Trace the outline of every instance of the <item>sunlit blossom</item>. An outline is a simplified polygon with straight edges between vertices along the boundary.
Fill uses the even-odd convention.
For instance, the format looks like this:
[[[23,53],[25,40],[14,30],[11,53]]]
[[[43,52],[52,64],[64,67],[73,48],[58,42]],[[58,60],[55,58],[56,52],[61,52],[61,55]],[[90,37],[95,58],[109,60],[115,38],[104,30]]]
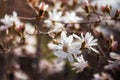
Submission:
[[[62,12],[61,11],[57,11],[57,9],[53,9],[53,10],[48,12],[49,17],[47,17],[49,18],[44,21],[47,25],[48,23],[48,27],[52,27],[50,26],[54,25],[52,21],[61,21]]]
[[[92,47],[97,46],[97,39],[94,39],[94,38],[90,32],[87,32],[84,36],[82,32],[80,38],[78,35],[74,34],[73,35],[73,36],[81,41],[79,42],[83,44],[82,45],[81,44],[82,48],[87,48],[92,50],[97,53],[99,53],[98,50],[97,50],[94,48]]]
[[[23,26],[23,24],[19,19],[16,12],[14,11],[13,10],[13,15],[7,15],[6,13],[5,17],[0,20],[0,22],[1,22],[5,25],[2,25],[2,28],[3,30],[13,26],[14,24],[16,28],[18,28],[22,26]]]
[[[74,60],[73,55],[75,58],[78,53],[79,55],[81,51],[79,50],[80,48],[81,47],[76,44],[76,46],[73,42],[73,36],[71,35],[67,37],[66,33],[63,31],[61,34],[60,43],[58,44],[53,44],[49,45],[49,47],[52,46],[52,49],[56,50],[54,51],[54,55],[58,57],[57,63],[58,62],[59,64],[62,60],[67,58],[69,60],[67,61],[73,62]]]
[[[72,64],[74,68],[72,69],[75,70],[76,68],[77,72],[77,73],[83,71],[84,69],[84,68],[88,67],[88,61],[85,61],[83,57],[83,55],[81,55],[81,56],[76,58],[77,62],[75,62]]]
[[[67,12],[66,11],[65,16],[62,17],[62,21],[66,23],[75,23],[80,21],[84,19],[83,18],[76,16],[76,13],[72,11],[73,12]]]

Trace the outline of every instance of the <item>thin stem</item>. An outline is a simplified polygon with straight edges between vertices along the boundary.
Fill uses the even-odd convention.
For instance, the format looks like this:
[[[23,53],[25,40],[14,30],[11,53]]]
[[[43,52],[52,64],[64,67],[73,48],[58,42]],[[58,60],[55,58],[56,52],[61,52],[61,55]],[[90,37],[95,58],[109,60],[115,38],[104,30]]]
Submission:
[[[28,20],[35,20],[36,18],[35,17],[31,18],[23,17],[18,17],[19,19]]]
[[[48,32],[44,32],[40,31],[37,33],[31,33],[25,32],[26,34],[31,35],[37,35],[44,34],[48,34]]]

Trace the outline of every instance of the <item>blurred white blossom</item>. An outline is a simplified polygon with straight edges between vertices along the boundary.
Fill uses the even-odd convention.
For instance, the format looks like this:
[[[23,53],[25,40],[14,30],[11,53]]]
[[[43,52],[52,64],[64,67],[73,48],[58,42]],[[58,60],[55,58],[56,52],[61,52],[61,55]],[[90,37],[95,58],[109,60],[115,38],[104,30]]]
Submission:
[[[1,21],[4,25],[1,26],[3,27],[0,27],[3,31],[4,30],[8,28],[13,26],[14,24],[15,26],[15,28],[19,28],[19,27],[23,26],[23,24],[19,19],[16,12],[14,11],[13,10],[13,15],[7,15],[6,13],[5,17],[0,20],[0,23]]]
[[[19,47],[14,49],[14,54],[18,56],[24,56],[24,54],[31,55],[35,55],[36,49],[35,45],[36,46],[37,45],[36,36],[30,35],[32,36],[30,36],[26,34],[25,35],[26,45],[22,46]],[[25,53],[23,51],[24,49]]]
[[[58,23],[56,22],[51,28],[49,32],[48,31],[49,37],[50,35],[53,39],[55,37],[55,33],[56,34],[64,30],[65,30],[64,25],[65,24]]]
[[[94,73],[94,78],[91,80],[113,80],[111,76],[108,74],[103,72],[100,74],[96,73],[95,75]]]
[[[22,71],[20,70],[15,71],[14,73],[16,80],[29,80],[29,78],[27,74],[26,74]]]
[[[48,74],[53,74],[64,70],[65,61],[64,63],[64,61],[59,64],[56,63],[56,59],[51,60],[53,61],[48,61],[44,59],[40,61],[40,63],[39,67],[41,71],[42,72]]]
[[[83,57],[83,55],[80,56],[76,58],[77,62],[75,62],[71,65],[73,65],[73,70],[75,70],[76,68],[77,72],[77,73],[83,71],[84,69],[84,68],[88,67],[88,61],[85,61]]]
[[[47,25],[49,27],[50,27],[54,25],[53,21],[61,21],[62,11],[57,11],[57,9],[53,9],[53,10],[48,12],[49,17],[47,17],[49,18],[44,21]]]
[[[26,23],[25,26],[25,32],[31,34],[35,32],[35,27],[29,23]]]
[[[62,21],[65,23],[76,23],[82,20],[83,20],[83,18],[76,16],[76,13],[72,11],[70,12],[66,12],[64,16],[62,17]]]

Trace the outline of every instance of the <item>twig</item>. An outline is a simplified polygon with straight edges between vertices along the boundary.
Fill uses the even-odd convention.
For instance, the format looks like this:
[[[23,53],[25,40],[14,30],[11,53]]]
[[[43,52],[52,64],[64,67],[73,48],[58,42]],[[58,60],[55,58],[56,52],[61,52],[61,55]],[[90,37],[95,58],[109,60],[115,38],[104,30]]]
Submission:
[[[31,18],[23,17],[18,17],[19,19],[28,20],[35,20],[36,18],[35,17]]]
[[[111,20],[120,21],[120,19],[115,19],[110,17],[108,18],[103,18],[95,21],[91,21],[81,22],[82,21],[78,22],[70,23],[66,23],[62,21],[56,21],[48,18],[42,17],[39,18],[41,19],[45,19],[49,20],[53,22],[56,22],[64,24],[88,24],[93,23],[100,22],[104,20]],[[20,19],[29,20],[36,20],[36,17],[31,18],[23,17],[19,17]]]

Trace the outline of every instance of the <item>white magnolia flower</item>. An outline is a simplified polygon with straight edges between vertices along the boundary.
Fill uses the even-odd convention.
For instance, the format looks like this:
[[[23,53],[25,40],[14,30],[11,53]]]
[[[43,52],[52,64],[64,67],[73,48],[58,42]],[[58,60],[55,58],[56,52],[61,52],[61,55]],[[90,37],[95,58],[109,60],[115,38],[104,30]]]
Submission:
[[[53,10],[48,12],[49,17],[48,18],[48,19],[44,21],[47,25],[48,23],[48,27],[51,27],[53,24],[52,20],[53,21],[61,21],[62,12],[61,11],[57,11],[57,9],[53,9]]]
[[[67,37],[65,32],[63,31],[61,34],[60,43],[58,44],[49,44],[49,47],[53,47],[51,48],[55,50],[54,53],[54,55],[58,57],[57,61],[59,64],[62,60],[67,58],[70,62],[73,62],[74,61],[73,56],[76,57],[78,56],[76,55],[81,53],[82,52],[78,49],[80,49],[80,45],[74,43],[73,40],[73,36],[71,35]]]
[[[76,58],[77,62],[76,62],[72,64],[74,68],[72,68],[77,70],[77,73],[83,71],[84,69],[84,68],[88,67],[88,61],[85,61],[83,57],[83,55],[81,55],[81,56]]]
[[[97,73],[95,75],[94,73],[94,78],[91,80],[113,80],[111,76],[109,74],[102,72],[101,75]]]
[[[92,47],[97,46],[97,39],[94,39],[94,38],[91,33],[87,32],[84,37],[83,33],[81,33],[81,37],[77,36],[79,35],[73,34],[73,36],[81,41],[79,42],[83,44],[81,45],[83,48],[87,48],[92,50],[97,53],[100,53],[94,48]]]
[[[10,18],[12,17],[8,15],[4,15],[6,16],[0,20],[0,22],[4,23],[6,26],[12,26],[13,24],[13,19]],[[13,14],[13,16],[14,16],[14,15]]]
[[[79,21],[84,20],[80,17],[76,16],[76,13],[74,12],[67,12],[66,11],[65,16],[62,17],[62,21],[66,23],[75,23]]]
[[[5,17],[0,20],[0,22],[1,22],[5,25],[2,26],[4,30],[5,29],[8,28],[14,25],[15,25],[16,28],[23,26],[23,22],[22,24],[17,16],[17,14],[14,10],[13,12],[13,15],[9,16],[10,15],[5,15]]]

